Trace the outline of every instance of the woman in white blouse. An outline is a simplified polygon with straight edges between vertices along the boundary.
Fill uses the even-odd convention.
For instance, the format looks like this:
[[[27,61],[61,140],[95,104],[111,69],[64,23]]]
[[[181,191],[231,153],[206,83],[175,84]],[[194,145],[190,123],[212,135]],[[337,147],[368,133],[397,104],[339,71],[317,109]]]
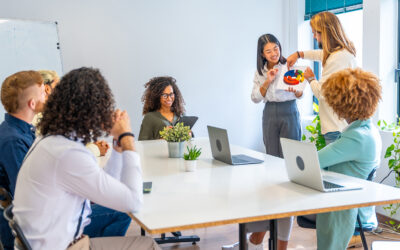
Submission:
[[[265,106],[262,119],[263,131],[263,138],[267,154],[283,158],[280,140],[281,137],[300,140],[301,136],[301,131],[299,113],[297,108],[296,99],[301,97],[303,93],[300,91],[296,91],[290,88],[289,91],[278,89],[277,85],[280,78],[279,75],[287,73],[286,59],[282,56],[280,43],[274,35],[270,34],[264,34],[258,39],[257,58],[257,71],[255,72],[253,88],[251,98],[254,103],[264,102]],[[293,221],[293,217],[278,219],[278,249],[283,250],[287,248],[289,238]],[[266,232],[257,232],[252,234],[248,242],[248,250],[264,249],[262,242]],[[238,248],[238,243],[228,246],[224,246],[223,249],[234,249]]]
[[[321,93],[321,88],[324,82],[328,79],[331,74],[347,68],[357,68],[355,57],[356,53],[354,45],[347,37],[339,20],[335,15],[329,12],[321,12],[312,17],[310,23],[314,37],[317,41],[319,45],[320,50],[302,51],[298,51],[294,53],[287,58],[287,67],[292,67],[300,57],[306,59],[317,61],[322,61],[322,77],[320,81],[316,80],[314,74],[310,68],[307,68],[304,75],[310,84],[313,94],[319,99],[319,112],[321,124],[321,131],[325,138],[326,144],[333,142],[340,136],[340,133],[347,125],[346,121],[338,117],[324,99]]]

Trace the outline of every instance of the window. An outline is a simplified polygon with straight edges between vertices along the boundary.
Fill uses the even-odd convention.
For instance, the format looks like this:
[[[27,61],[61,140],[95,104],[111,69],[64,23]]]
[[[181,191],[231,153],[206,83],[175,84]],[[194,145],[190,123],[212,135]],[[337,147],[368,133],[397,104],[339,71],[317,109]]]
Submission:
[[[397,58],[397,69],[395,69],[395,76],[397,84],[398,84],[397,89],[397,116],[399,120],[400,114],[400,32],[398,32],[397,35],[397,49],[398,53]],[[399,0],[397,6],[398,4],[397,17],[398,19],[397,28],[398,31],[400,28],[400,0]]]
[[[344,13],[362,9],[362,0],[327,0],[323,1],[319,0],[306,0],[305,3],[305,20],[309,20],[312,16],[320,12],[325,11],[329,11],[336,14]]]

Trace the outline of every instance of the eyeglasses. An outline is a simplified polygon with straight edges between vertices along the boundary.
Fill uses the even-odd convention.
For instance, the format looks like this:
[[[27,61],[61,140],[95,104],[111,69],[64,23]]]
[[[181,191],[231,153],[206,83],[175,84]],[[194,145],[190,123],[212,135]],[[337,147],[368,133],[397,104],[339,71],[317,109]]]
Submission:
[[[168,94],[164,93],[160,95],[162,96],[161,97],[164,99],[168,99],[168,97],[173,98],[175,97],[175,94],[173,93]]]

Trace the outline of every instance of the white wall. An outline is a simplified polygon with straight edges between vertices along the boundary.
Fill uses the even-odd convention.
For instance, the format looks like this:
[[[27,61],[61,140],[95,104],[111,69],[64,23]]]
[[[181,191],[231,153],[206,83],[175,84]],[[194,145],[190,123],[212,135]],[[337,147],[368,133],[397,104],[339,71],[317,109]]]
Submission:
[[[207,136],[206,125],[210,124],[227,128],[232,143],[264,151],[261,129],[262,104],[256,105],[251,102],[250,97],[253,75],[256,68],[256,49],[258,37],[264,33],[273,33],[280,39],[286,38],[283,33],[284,11],[282,7],[285,1],[242,0],[167,0],[132,1],[128,0],[111,1],[103,0],[70,1],[52,0],[16,0],[3,2],[0,11],[0,17],[39,20],[56,20],[59,24],[59,33],[65,73],[80,66],[92,66],[100,69],[110,84],[120,108],[127,109],[131,117],[135,133],[139,133],[142,105],[140,100],[144,89],[143,85],[153,76],[168,75],[175,77],[184,96],[188,115],[196,115],[200,118],[194,129],[196,136]]]
[[[381,118],[389,122],[395,121],[397,100],[396,94],[398,87],[394,80],[394,70],[396,66],[397,58],[397,38],[398,34],[397,19],[397,0],[383,0],[379,1],[371,0],[363,0],[363,65],[364,69],[371,71],[379,76],[381,80],[382,90],[382,100],[374,117],[375,122]],[[382,160],[380,168],[377,171],[375,181],[380,182],[389,172],[388,165],[388,160],[383,158],[386,148],[393,143],[393,138],[390,132],[381,132],[382,142]],[[385,184],[395,186],[394,173],[386,179]],[[377,212],[383,214],[389,215],[382,207],[377,207]],[[400,220],[400,213],[393,218]]]
[[[378,75],[381,81],[382,89],[382,100],[374,117],[374,120],[384,119],[389,122],[394,121],[396,116],[397,98],[397,84],[395,81],[394,69],[397,68],[397,39],[399,26],[397,28],[397,0],[383,0],[379,1],[373,0],[364,0],[363,5],[363,68]]]

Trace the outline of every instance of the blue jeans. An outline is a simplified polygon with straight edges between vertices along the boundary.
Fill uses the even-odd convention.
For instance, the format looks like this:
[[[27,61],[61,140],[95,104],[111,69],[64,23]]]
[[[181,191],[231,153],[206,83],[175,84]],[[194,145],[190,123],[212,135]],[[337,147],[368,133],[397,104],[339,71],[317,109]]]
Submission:
[[[14,248],[14,238],[11,232],[11,230],[8,224],[8,221],[4,218],[2,209],[0,209],[0,227],[1,243],[3,244],[3,248],[6,250],[13,250]]]
[[[91,223],[85,227],[83,233],[87,235],[91,238],[97,237],[120,236],[124,236],[131,222],[131,218],[125,213],[119,212],[96,204],[92,204],[91,209],[92,207],[92,214],[88,217],[91,219]]]
[[[327,145],[335,141],[340,137],[341,133],[339,131],[335,131],[333,132],[329,132],[323,135],[325,139],[326,145]]]

